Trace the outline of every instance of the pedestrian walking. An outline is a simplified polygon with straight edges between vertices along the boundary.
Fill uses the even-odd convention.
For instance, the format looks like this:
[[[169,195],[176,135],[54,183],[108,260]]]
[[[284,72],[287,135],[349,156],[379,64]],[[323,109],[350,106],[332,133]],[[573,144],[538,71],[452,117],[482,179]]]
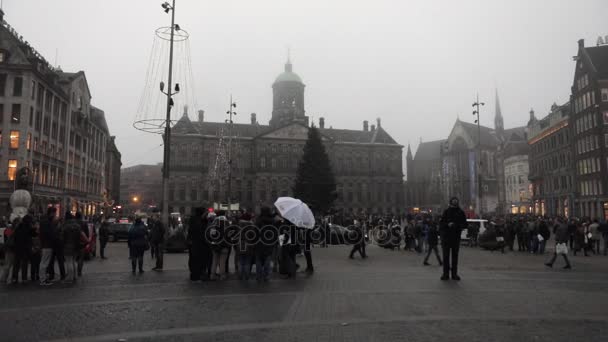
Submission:
[[[109,239],[110,231],[110,224],[106,218],[103,218],[101,224],[99,228],[99,232],[100,252],[100,258],[102,259],[106,259],[105,253],[105,249]]]
[[[537,237],[537,238],[539,242],[538,253],[540,254],[544,254],[547,241],[550,239],[551,233],[548,225],[546,221],[542,219],[539,225],[539,233]]]
[[[555,251],[550,261],[545,264],[547,267],[552,267],[558,255],[562,255],[566,264],[563,269],[571,269],[571,265],[567,257],[568,249],[569,233],[569,229],[567,224],[560,219],[558,219],[558,224],[554,231],[556,243]]]
[[[148,234],[144,224],[140,218],[136,218],[133,225],[129,228],[128,235],[128,242],[129,254],[131,261],[132,270],[132,274],[135,275],[137,267],[139,268],[139,274],[144,274],[143,265],[143,257],[146,250],[149,249]]]
[[[363,228],[358,220],[354,220],[353,229],[355,233],[355,240],[351,242],[353,243],[353,247],[350,253],[349,258],[354,260],[354,255],[357,251],[363,259],[367,258],[366,251],[366,243]]]
[[[151,222],[149,222],[150,230],[150,248],[154,250],[155,262],[155,267],[152,269],[155,271],[162,271],[164,266],[164,255],[165,241],[166,231],[165,227],[160,219],[159,215],[155,213],[152,218]],[[200,231],[196,238],[201,239]],[[199,217],[199,223],[200,221],[200,215]]]
[[[595,254],[600,254],[600,246],[601,240],[600,225],[598,220],[594,219],[592,224],[589,225],[589,229],[588,236],[589,240],[590,248],[594,253]]]
[[[464,212],[459,206],[459,201],[457,197],[452,197],[448,208],[443,213],[441,221],[441,236],[443,255],[443,274],[440,280],[449,280],[450,271],[452,279],[457,281],[461,279],[458,273],[458,260],[461,235],[462,230],[467,226],[466,216]]]
[[[428,225],[427,237],[428,249],[426,256],[424,260],[423,265],[427,266],[431,264],[427,263],[432,252],[434,252],[438,262],[441,267],[443,264],[441,258],[439,255],[438,248],[439,233],[436,225],[432,223]]]

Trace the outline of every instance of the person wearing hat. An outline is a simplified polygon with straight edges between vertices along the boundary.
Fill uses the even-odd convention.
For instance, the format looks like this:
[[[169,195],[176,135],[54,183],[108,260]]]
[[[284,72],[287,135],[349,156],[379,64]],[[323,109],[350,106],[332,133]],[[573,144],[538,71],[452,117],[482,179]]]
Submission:
[[[452,279],[457,281],[461,279],[458,274],[458,257],[462,230],[467,227],[467,221],[465,213],[459,206],[459,201],[457,197],[452,197],[448,208],[443,213],[441,220],[441,240],[443,255],[443,274],[440,280],[448,280],[449,278],[450,270]]]

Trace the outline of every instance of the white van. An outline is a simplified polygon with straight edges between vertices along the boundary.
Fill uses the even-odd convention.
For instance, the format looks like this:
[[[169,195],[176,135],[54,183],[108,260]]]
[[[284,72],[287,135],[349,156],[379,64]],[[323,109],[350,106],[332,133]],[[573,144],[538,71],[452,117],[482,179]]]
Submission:
[[[480,225],[478,235],[481,235],[486,229],[485,225],[487,224],[488,220],[480,219],[467,219],[467,224],[475,223]],[[461,240],[468,240],[467,233],[468,235],[468,229],[464,229],[461,234]]]

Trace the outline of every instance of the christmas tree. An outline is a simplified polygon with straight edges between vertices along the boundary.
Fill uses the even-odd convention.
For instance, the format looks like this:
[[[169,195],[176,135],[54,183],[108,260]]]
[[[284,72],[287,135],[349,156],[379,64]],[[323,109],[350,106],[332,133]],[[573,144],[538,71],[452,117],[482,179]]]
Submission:
[[[294,189],[294,196],[307,204],[315,214],[322,214],[330,209],[337,196],[335,178],[324,146],[318,129],[313,125],[308,132],[308,138],[303,151],[303,155],[298,167]]]

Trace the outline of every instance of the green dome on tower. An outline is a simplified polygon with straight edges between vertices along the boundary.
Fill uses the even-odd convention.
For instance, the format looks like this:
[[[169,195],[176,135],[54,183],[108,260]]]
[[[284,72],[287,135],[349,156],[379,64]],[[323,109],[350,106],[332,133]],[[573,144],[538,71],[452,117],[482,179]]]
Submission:
[[[289,59],[285,65],[285,71],[278,76],[275,80],[275,83],[284,82],[292,82],[303,83],[302,80],[299,75],[298,75],[292,71],[292,65],[290,61]]]

